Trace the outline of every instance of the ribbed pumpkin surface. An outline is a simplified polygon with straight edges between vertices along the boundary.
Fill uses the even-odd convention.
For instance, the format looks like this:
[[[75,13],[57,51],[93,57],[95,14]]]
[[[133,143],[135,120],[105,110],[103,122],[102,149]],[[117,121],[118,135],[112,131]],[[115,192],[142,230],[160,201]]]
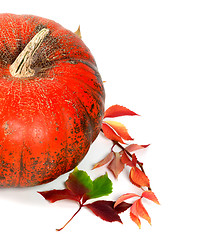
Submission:
[[[31,186],[51,181],[60,175],[74,168],[83,158],[100,131],[104,108],[104,88],[93,57],[90,51],[78,36],[55,22],[51,20],[29,15],[0,14],[0,186],[4,187]],[[31,68],[35,70],[35,74],[30,77],[13,77],[8,69],[32,38],[43,28],[50,30],[33,56]]]

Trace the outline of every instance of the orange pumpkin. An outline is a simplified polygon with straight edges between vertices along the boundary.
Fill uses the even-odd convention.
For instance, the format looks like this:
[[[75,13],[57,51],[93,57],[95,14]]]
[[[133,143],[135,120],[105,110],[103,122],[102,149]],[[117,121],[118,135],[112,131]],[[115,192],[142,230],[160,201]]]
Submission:
[[[73,169],[85,156],[90,146],[100,132],[104,109],[104,101],[105,97],[103,85],[94,59],[90,51],[83,42],[80,37],[51,20],[35,16],[28,15],[0,14],[0,122],[0,186],[4,187],[31,186],[48,182]]]

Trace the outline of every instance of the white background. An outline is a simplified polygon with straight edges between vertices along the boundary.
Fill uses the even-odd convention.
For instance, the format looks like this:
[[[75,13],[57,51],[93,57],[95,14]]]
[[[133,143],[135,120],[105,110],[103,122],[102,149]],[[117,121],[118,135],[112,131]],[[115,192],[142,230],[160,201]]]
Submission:
[[[100,72],[105,83],[106,95],[106,107],[117,103],[127,107],[140,114],[142,117],[127,117],[120,120],[125,124],[136,143],[143,144],[151,143],[150,147],[140,155],[140,160],[144,162],[144,168],[151,181],[151,187],[161,202],[160,206],[147,203],[146,207],[152,219],[152,227],[143,219],[141,231],[130,219],[128,212],[120,215],[125,224],[104,222],[84,208],[62,232],[56,232],[55,228],[61,227],[72,215],[78,206],[68,201],[63,201],[51,204],[44,200],[37,192],[62,187],[67,175],[62,176],[53,182],[42,186],[24,189],[0,189],[0,234],[5,240],[14,237],[21,239],[94,239],[112,239],[116,238],[125,239],[174,239],[214,239],[213,228],[213,197],[214,123],[213,108],[214,98],[213,94],[214,68],[214,1],[181,0],[177,1],[167,0],[115,1],[72,1],[47,1],[25,1],[2,1],[0,11],[21,14],[33,14],[52,19],[74,32],[80,23],[83,40],[90,49],[96,60]],[[92,165],[104,157],[110,147],[110,143],[99,136],[78,168],[85,170],[94,178],[105,172],[105,168],[91,172]],[[109,175],[114,184],[114,193],[105,199],[114,200],[123,193],[137,191],[137,189],[127,181],[127,171],[116,181]]]

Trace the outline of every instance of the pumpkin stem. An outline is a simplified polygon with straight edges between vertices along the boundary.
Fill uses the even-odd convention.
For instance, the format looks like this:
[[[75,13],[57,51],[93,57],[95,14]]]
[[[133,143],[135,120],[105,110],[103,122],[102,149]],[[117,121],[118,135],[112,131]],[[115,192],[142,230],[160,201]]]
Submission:
[[[22,52],[21,52],[13,63],[10,67],[9,70],[12,76],[20,78],[25,77],[30,77],[34,75],[36,71],[30,68],[32,62],[33,56],[49,32],[49,29],[44,28],[38,32],[25,47]]]

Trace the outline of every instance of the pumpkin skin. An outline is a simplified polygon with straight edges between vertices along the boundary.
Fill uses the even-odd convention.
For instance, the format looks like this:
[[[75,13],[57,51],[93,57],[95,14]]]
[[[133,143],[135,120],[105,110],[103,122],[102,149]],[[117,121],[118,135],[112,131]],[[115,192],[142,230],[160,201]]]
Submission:
[[[61,175],[73,169],[85,156],[91,144],[96,138],[100,131],[104,112],[104,105],[105,95],[103,85],[94,59],[90,51],[78,36],[52,20],[30,15],[0,14],[0,120],[0,187],[19,187],[32,186],[49,182]],[[33,56],[31,68],[35,70],[34,76],[28,77],[13,77],[8,69],[31,39],[43,28],[48,28],[49,32]]]

